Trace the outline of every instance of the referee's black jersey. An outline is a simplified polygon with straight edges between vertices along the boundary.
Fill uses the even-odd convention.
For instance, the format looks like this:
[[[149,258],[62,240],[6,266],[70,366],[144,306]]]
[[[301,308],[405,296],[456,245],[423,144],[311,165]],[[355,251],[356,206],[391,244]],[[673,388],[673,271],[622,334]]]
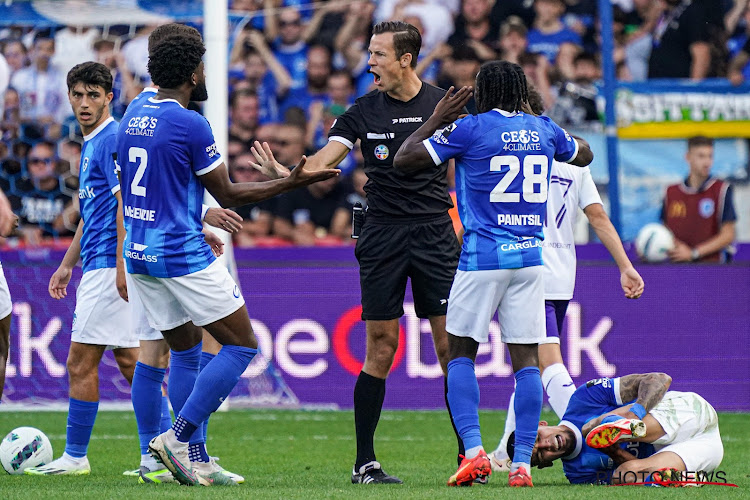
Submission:
[[[446,91],[423,82],[418,94],[407,102],[397,100],[380,91],[373,91],[357,99],[354,105],[336,120],[329,133],[329,140],[336,140],[352,148],[356,140],[360,138],[365,170],[368,180],[364,188],[367,195],[368,215],[408,220],[427,216],[444,214],[453,206],[448,191],[446,179],[447,162],[435,167],[425,168],[411,174],[402,173],[393,167],[393,158],[403,142],[431,116],[437,103],[444,97]]]

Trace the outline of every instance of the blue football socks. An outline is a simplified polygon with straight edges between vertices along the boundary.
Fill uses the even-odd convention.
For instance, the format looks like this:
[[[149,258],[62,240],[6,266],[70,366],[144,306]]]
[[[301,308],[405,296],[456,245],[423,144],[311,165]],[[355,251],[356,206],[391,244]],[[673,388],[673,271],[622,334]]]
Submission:
[[[201,356],[200,365],[200,371],[203,371],[210,361],[216,357],[216,355],[211,353],[206,352],[202,352]],[[210,418],[210,416],[202,423],[202,437],[204,442],[208,441],[207,440],[207,429]]]
[[[171,405],[175,415],[179,415],[185,403],[193,391],[199,372],[199,368],[201,355],[202,343],[200,341],[197,345],[190,349],[183,351],[177,351],[171,350],[170,371],[168,387],[168,392]],[[184,438],[180,441],[188,442],[192,434],[192,430],[188,435],[186,430],[186,422],[180,422],[179,416],[171,427]],[[187,428],[194,430],[198,427],[190,424]],[[187,434],[186,438],[181,432]]]
[[[131,398],[136,419],[139,436],[141,455],[147,454],[149,441],[160,433],[163,407],[162,385],[166,370],[137,362],[134,372],[131,391]]]
[[[225,344],[213,361],[209,363],[196,380],[194,389],[180,411],[178,419],[173,427],[179,441],[186,442],[184,438],[187,431],[190,427],[196,428],[213,412],[217,409],[235,386],[244,371],[257,353],[257,349]],[[189,425],[181,424],[182,430],[178,432],[177,423],[184,419]]]
[[[516,417],[515,446],[513,464],[530,464],[532,451],[536,441],[538,424],[540,418],[543,398],[543,392],[540,374],[538,367],[525,367],[515,373],[516,386],[514,406]]]
[[[65,453],[75,458],[81,458],[87,456],[87,450],[98,410],[99,402],[90,402],[69,398],[69,411],[67,421],[67,427]]]
[[[476,376],[474,362],[465,356],[451,360],[448,364],[448,374],[447,378],[448,390],[447,398],[454,423],[466,450],[467,458],[474,458],[471,454],[481,448],[482,444],[479,422],[478,409],[480,397],[479,387]]]

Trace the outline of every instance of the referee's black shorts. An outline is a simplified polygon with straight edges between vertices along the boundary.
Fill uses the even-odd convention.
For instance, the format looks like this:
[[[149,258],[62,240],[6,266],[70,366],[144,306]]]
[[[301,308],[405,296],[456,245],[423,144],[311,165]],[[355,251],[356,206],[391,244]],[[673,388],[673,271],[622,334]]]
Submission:
[[[446,214],[416,222],[399,223],[368,217],[354,251],[360,266],[360,278],[363,310],[362,320],[388,320],[400,318],[404,313],[403,307],[407,278],[411,278],[415,312],[419,318],[445,315],[447,311],[447,301],[458,263],[460,249],[450,216]]]

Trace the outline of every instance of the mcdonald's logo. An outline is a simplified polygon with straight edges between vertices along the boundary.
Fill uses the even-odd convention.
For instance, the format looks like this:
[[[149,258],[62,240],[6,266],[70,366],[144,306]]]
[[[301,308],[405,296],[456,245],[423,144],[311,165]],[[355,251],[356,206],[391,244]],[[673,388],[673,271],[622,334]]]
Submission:
[[[681,201],[674,201],[669,204],[668,217],[682,218],[687,216],[687,211],[686,204]]]

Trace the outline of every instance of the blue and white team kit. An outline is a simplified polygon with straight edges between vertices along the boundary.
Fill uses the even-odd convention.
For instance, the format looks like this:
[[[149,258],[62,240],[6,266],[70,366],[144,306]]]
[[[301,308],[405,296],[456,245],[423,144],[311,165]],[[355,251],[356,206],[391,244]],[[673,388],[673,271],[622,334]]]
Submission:
[[[713,407],[697,393],[669,391],[649,413],[662,427],[666,434],[652,443],[630,442],[620,443],[621,447],[641,460],[657,453],[670,452],[677,454],[683,461],[687,471],[714,471],[720,464],[723,457],[723,446],[719,432],[718,417]],[[574,451],[562,459],[564,473],[572,484],[596,483],[610,483],[610,477],[616,466],[610,458],[600,450],[590,448],[581,433],[583,426],[592,419],[635,401],[622,401],[620,390],[620,378],[602,378],[590,381],[579,387],[571,397],[566,411],[559,425],[564,426],[573,431],[576,441]]]
[[[79,197],[81,217],[84,223],[82,236],[80,241],[83,275],[77,290],[76,303],[71,338],[75,342],[116,347],[138,347],[139,341],[131,327],[130,307],[119,295],[115,285],[116,275],[117,232],[116,227],[117,200],[115,194],[120,189],[112,156],[114,151],[118,124],[110,117],[84,138],[79,169]]]
[[[157,100],[154,96],[143,96],[131,104],[121,122],[117,137],[117,163],[121,173],[122,193],[126,234],[124,246],[125,259],[131,282],[139,294],[151,327],[161,331],[171,329],[190,321],[201,326],[224,318],[244,305],[244,300],[227,269],[216,260],[202,233],[204,187],[199,178],[218,167],[222,162],[207,120],[198,113],[185,109],[174,99]]]
[[[456,186],[458,210],[465,231],[460,261],[448,302],[447,331],[456,336],[470,337],[479,342],[488,341],[489,322],[497,310],[503,342],[526,344],[539,343],[544,336],[544,291],[542,279],[542,242],[551,165],[553,160],[568,162],[578,155],[578,144],[572,137],[548,118],[494,109],[489,112],[459,119],[423,142],[436,165],[456,158]]]

